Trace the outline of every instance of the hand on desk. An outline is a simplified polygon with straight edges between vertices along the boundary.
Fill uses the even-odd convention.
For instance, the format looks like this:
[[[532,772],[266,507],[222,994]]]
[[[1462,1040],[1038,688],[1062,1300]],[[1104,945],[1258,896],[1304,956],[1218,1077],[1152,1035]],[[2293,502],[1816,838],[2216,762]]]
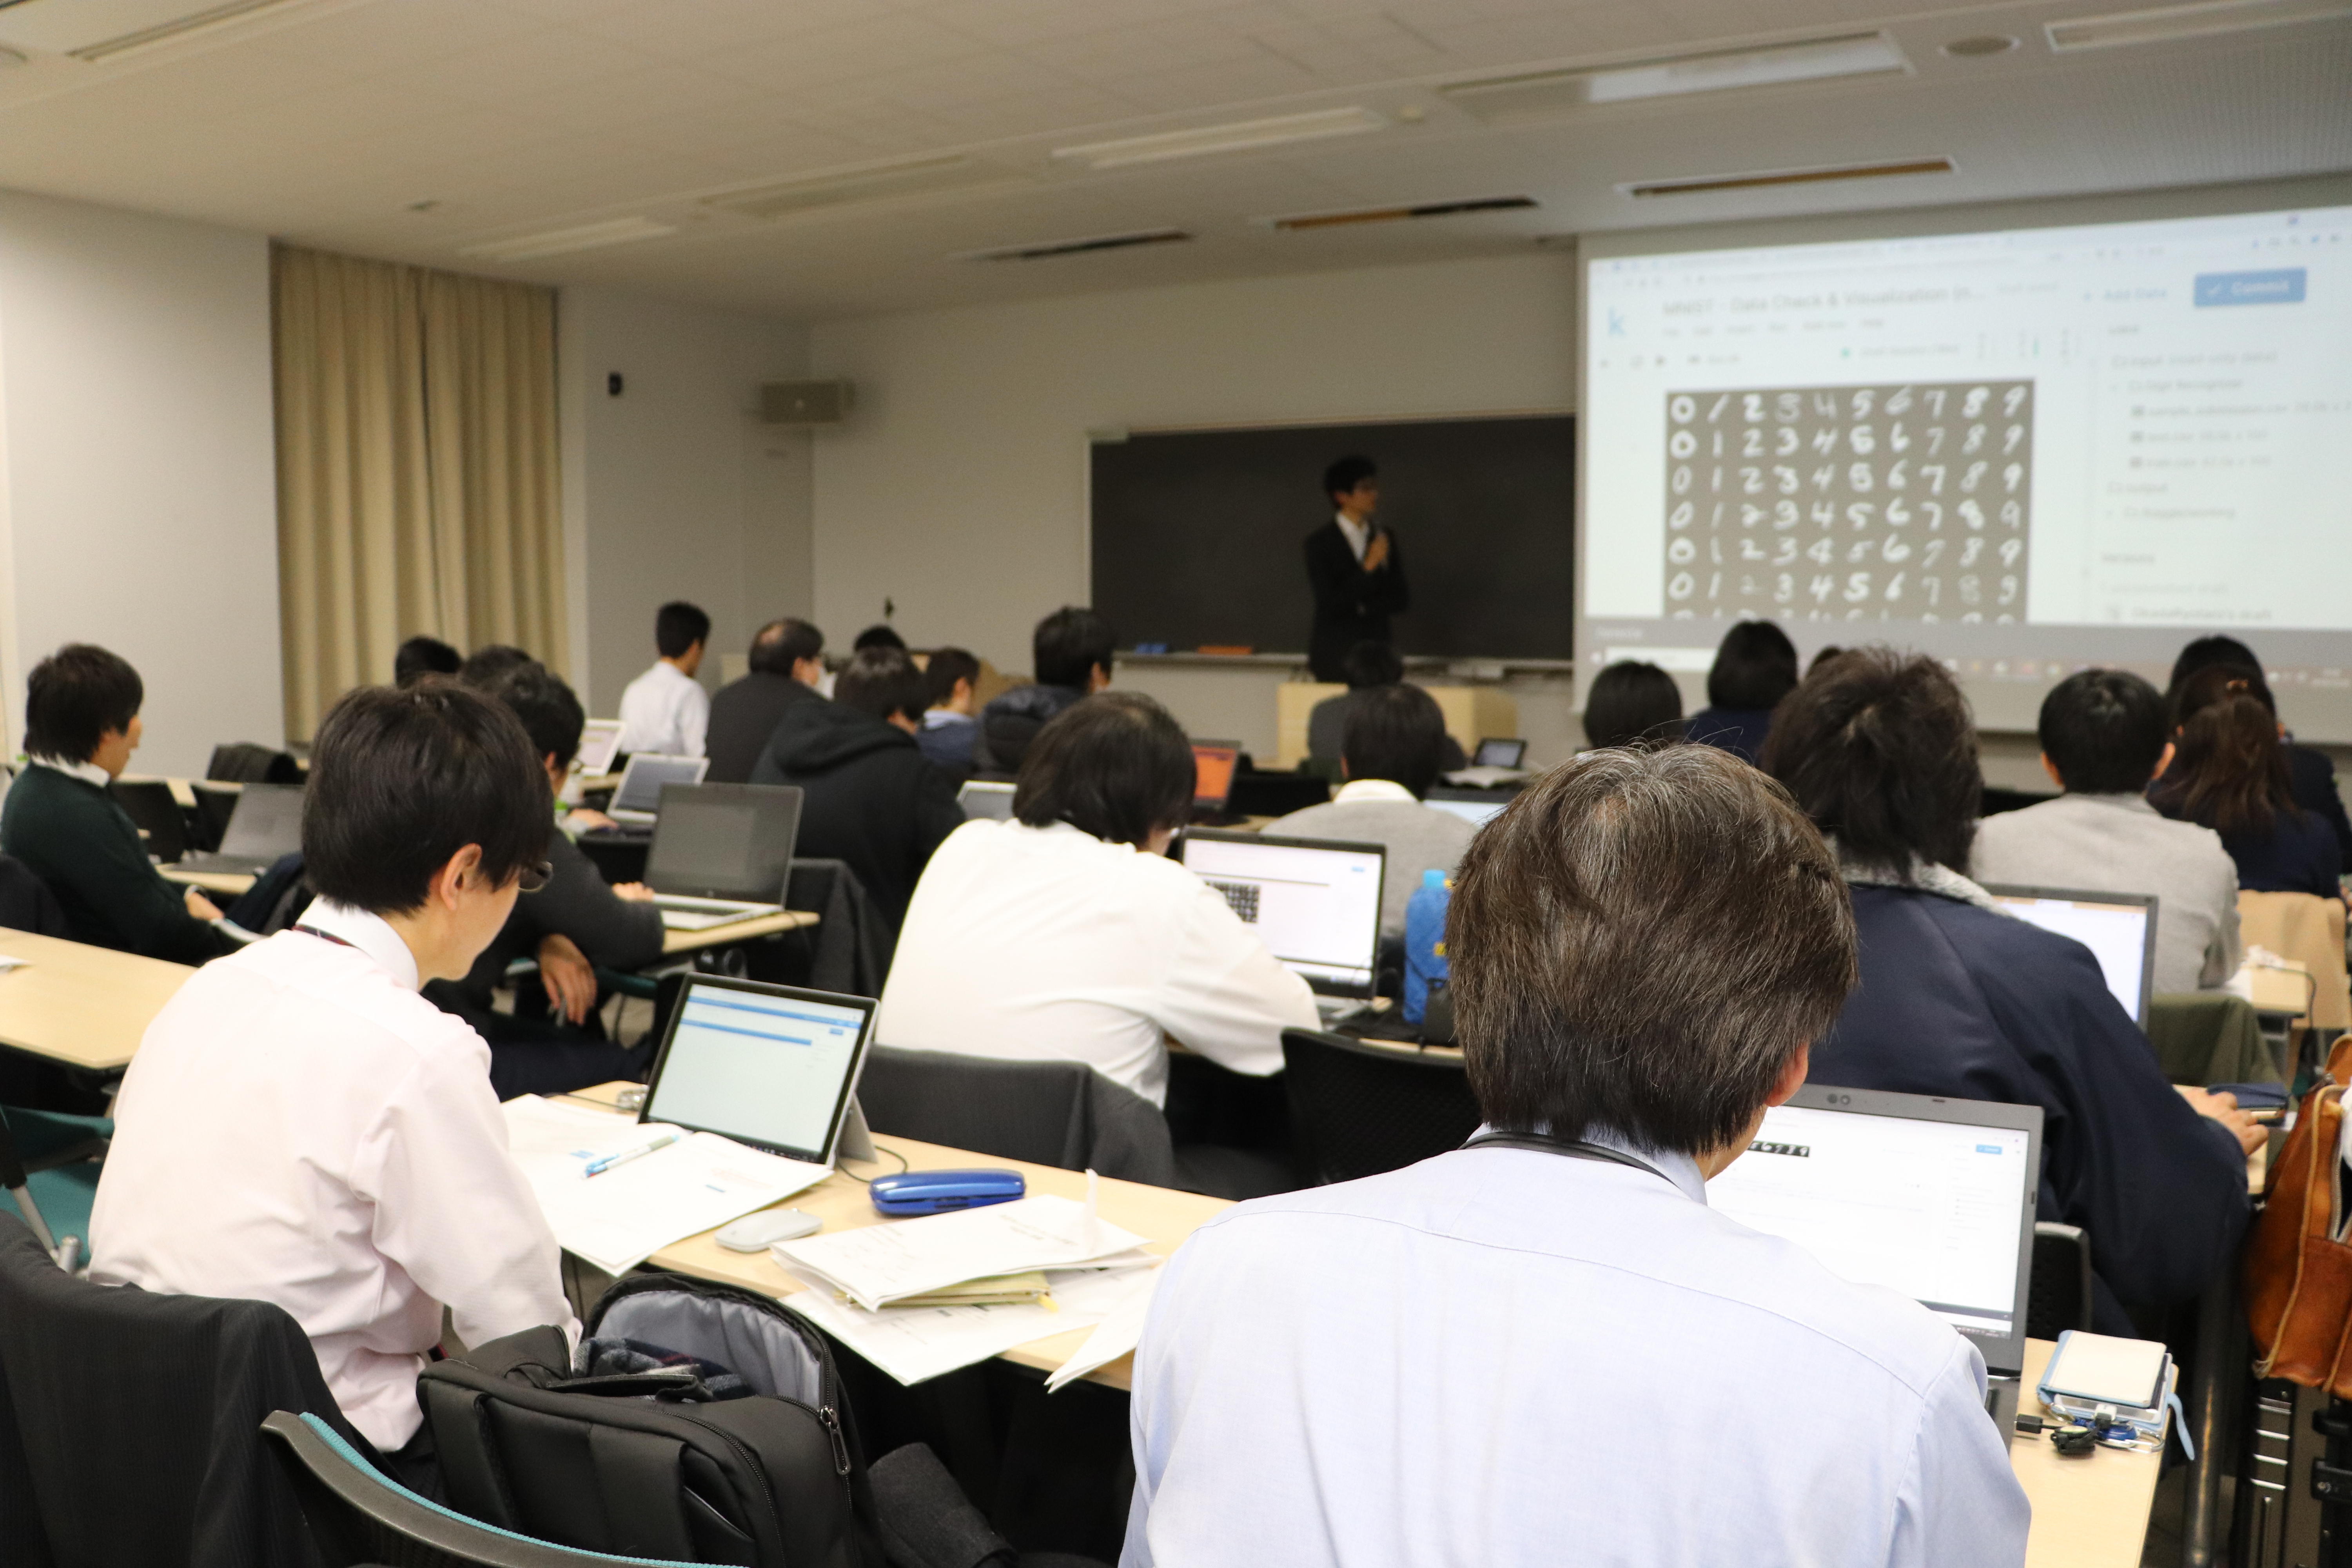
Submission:
[[[2197,1088],[2176,1086],[2179,1093],[2199,1114],[2220,1122],[2236,1137],[2244,1152],[2250,1156],[2268,1140],[2268,1130],[2253,1121],[2251,1114],[2239,1109],[2235,1096],[2227,1092],[2214,1093]]]
[[[550,934],[540,942],[537,954],[541,979],[551,1000],[572,1025],[581,1025],[594,1005],[599,989],[593,965],[572,940],[560,934]]]
[[[604,813],[591,808],[582,807],[570,812],[565,818],[565,826],[575,833],[588,831],[614,829],[618,826],[617,822]]]
[[[194,886],[188,886],[184,891],[184,903],[188,912],[196,919],[208,921],[223,918],[223,911],[210,900],[200,889]]]
[[[656,896],[653,890],[644,883],[632,882],[613,885],[612,891],[618,897],[626,901],[652,902]]]

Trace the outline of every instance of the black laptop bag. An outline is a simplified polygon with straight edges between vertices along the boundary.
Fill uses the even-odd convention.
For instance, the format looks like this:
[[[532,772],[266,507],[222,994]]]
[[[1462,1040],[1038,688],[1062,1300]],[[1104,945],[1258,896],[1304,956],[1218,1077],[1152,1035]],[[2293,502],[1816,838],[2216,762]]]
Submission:
[[[624,1555],[761,1568],[860,1568],[882,1559],[864,1521],[871,1516],[863,1464],[844,1409],[836,1371],[822,1335],[771,1299],[742,1288],[655,1273],[619,1280],[593,1309],[576,1361],[558,1328],[530,1329],[426,1367],[418,1383],[451,1506],[487,1523],[568,1546]]]

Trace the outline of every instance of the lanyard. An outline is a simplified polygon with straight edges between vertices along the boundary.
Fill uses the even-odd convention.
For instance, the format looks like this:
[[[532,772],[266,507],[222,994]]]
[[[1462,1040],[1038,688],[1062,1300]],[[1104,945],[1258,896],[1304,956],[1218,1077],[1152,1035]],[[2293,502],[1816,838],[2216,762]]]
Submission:
[[[1462,1146],[1465,1150],[1484,1147],[1513,1148],[1628,1166],[1672,1183],[1658,1168],[1628,1154],[1583,1140],[1562,1140],[1547,1134],[1491,1130],[1475,1135]]]

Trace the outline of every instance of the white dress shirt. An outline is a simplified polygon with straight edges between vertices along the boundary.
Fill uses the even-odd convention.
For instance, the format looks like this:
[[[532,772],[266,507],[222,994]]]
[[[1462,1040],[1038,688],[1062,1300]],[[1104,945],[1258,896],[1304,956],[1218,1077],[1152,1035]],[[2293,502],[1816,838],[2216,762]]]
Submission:
[[[1363,1180],[1257,1200],[1227,1211],[1200,1228],[1164,1269],[1134,1366],[1131,1424],[1137,1475],[1123,1564],[1495,1568],[1569,1563],[1699,1568],[1749,1563],[1836,1568],[2020,1564],[2030,1511],[1982,1400],[1983,1365],[1976,1349],[1914,1301],[1840,1281],[1795,1245],[1757,1234],[1707,1209],[1697,1169],[1687,1157],[1646,1155],[1660,1174],[1542,1152],[1479,1148]]]
[[[473,1028],[417,995],[417,966],[399,934],[373,914],[317,900],[301,922],[337,940],[290,930],[198,970],[151,1024],[113,1107],[117,1128],[92,1211],[92,1279],[163,1292],[273,1300],[302,1324],[341,1411],[379,1450],[399,1449],[422,1424],[415,1383],[450,1307],[458,1336],[472,1346],[542,1323],[577,1331],[561,1284],[558,1247],[526,1179],[508,1153],[505,1125],[488,1080],[488,1049]]]
[[[625,752],[699,757],[705,754],[709,707],[709,696],[698,680],[663,658],[626,686],[619,709],[624,730],[619,750]]]
[[[1318,1026],[1311,989],[1281,964],[1221,896],[1180,863],[1129,846],[1107,843],[1064,823],[1039,828],[982,818],[958,827],[933,855],[914,892],[881,1000],[876,1039],[887,1046],[1013,1059],[1081,1061],[1156,1103],[1164,1105],[1169,1068],[1163,1034],[1237,1072],[1266,1076],[1282,1069],[1281,1030]]]
[[[1343,512],[1337,512],[1334,520],[1351,549],[1359,563],[1362,563],[1370,542],[1371,529],[1369,522],[1357,522]]]
[[[101,789],[109,788],[114,776],[91,762],[78,762],[60,758],[28,754],[27,761],[33,764],[47,767]]]

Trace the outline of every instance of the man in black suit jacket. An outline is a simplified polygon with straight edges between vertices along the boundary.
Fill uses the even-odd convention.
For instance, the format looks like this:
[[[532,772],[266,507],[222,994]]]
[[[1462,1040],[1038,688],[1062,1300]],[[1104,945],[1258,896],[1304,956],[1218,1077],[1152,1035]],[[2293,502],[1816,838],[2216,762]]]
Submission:
[[[1315,605],[1308,648],[1310,667],[1318,681],[1343,681],[1348,656],[1361,641],[1391,642],[1390,616],[1408,609],[1410,599],[1404,566],[1394,535],[1372,521],[1378,497],[1375,465],[1360,456],[1336,461],[1325,473],[1325,490],[1336,511],[1333,520],[1310,533],[1305,541],[1306,562]]]
[[[705,783],[746,784],[784,713],[798,703],[819,697],[816,686],[824,677],[822,631],[805,621],[789,618],[771,622],[756,634],[749,651],[750,674],[721,688],[711,701],[705,748],[709,762]]]

